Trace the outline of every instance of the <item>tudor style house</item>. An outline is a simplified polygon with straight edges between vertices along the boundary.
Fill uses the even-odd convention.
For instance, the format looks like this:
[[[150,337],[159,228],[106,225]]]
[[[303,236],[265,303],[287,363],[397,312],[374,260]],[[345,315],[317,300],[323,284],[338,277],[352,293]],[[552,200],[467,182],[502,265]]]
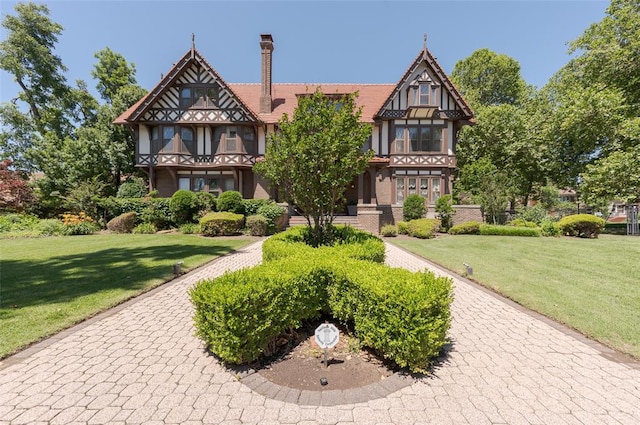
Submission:
[[[217,195],[226,190],[238,190],[246,198],[268,198],[271,194],[269,184],[252,171],[253,165],[265,152],[268,134],[277,131],[277,123],[285,112],[291,117],[299,97],[320,90],[330,96],[358,92],[357,104],[363,108],[362,120],[373,125],[373,133],[363,149],[371,149],[376,153],[364,173],[353,180],[346,193],[347,204],[357,205],[357,214],[364,227],[375,230],[381,225],[402,219],[402,203],[409,194],[421,194],[431,206],[439,196],[451,193],[458,130],[463,126],[472,123],[472,111],[425,45],[396,84],[281,84],[272,82],[272,56],[274,45],[271,34],[262,34],[260,44],[261,48],[262,80],[260,84],[228,84],[193,46],[179,60],[150,92],[116,119],[115,123],[129,126],[136,134],[136,165],[148,173],[151,189],[157,189],[161,196],[170,196],[179,189],[211,192]]]

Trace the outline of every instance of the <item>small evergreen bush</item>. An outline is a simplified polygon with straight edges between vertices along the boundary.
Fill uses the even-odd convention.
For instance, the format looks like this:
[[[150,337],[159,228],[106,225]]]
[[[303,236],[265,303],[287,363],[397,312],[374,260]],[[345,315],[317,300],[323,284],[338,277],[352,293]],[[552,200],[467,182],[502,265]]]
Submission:
[[[259,206],[256,213],[265,217],[267,222],[267,236],[283,230],[287,223],[288,214],[285,208],[272,201],[268,201]]]
[[[426,215],[427,209],[425,203],[425,198],[417,194],[413,194],[408,196],[404,201],[403,206],[403,220],[408,221],[419,219]]]
[[[605,225],[605,220],[594,215],[588,214],[578,214],[566,216],[559,220],[557,224],[562,230],[563,234],[570,236],[574,236],[584,238],[597,238],[599,233],[601,233]]]
[[[542,236],[553,237],[562,236],[562,230],[555,221],[549,218],[545,218],[540,224],[540,227]]]
[[[414,237],[424,239],[428,239],[433,238],[440,228],[440,220],[434,219],[420,218],[422,219],[418,219],[409,221],[408,226],[408,235]]]
[[[170,199],[169,204],[172,220],[178,225],[193,222],[194,218],[197,214],[196,195],[192,192],[188,190],[179,190],[174,193]]]
[[[147,201],[143,210],[140,216],[143,222],[152,224],[159,230],[165,230],[171,228],[175,224],[171,218],[170,198],[152,198]]]
[[[245,210],[244,214],[247,216],[258,214],[258,209],[264,205],[274,203],[274,201],[269,199],[243,199],[242,202],[244,206]]]
[[[447,232],[453,225],[453,216],[456,212],[455,208],[453,208],[453,200],[451,195],[443,195],[436,200],[435,205],[435,210],[439,219],[440,219],[442,231]]]
[[[221,212],[230,212],[243,215],[245,214],[245,208],[242,196],[240,192],[236,191],[226,191],[221,193],[217,200],[217,210]]]
[[[408,235],[408,222],[404,221],[399,221],[397,224],[397,230],[398,234],[403,235]]]
[[[64,234],[64,225],[62,221],[58,219],[44,219],[40,220],[36,226],[36,230],[39,235],[48,236],[55,236]]]
[[[188,224],[184,224],[179,227],[179,231],[184,234],[198,234],[201,232],[201,228],[200,224],[192,223],[186,223]]]
[[[205,236],[226,236],[239,234],[244,226],[245,219],[243,215],[229,212],[213,212],[207,214],[200,219],[201,232]]]
[[[396,226],[391,224],[388,224],[381,227],[381,231],[380,232],[382,236],[387,237],[393,237],[397,236],[397,230]]]
[[[115,233],[131,233],[135,226],[136,222],[136,212],[127,212],[116,217],[111,220],[107,223],[107,229]]]
[[[118,189],[116,197],[119,198],[140,198],[144,197],[147,193],[147,188],[145,183],[143,179],[139,177],[131,177],[122,183]]]
[[[538,237],[542,235],[539,228],[509,226],[503,225],[496,225],[484,224],[480,226],[480,235],[487,235],[510,236],[519,236]]]
[[[157,228],[151,223],[142,223],[135,227],[132,231],[132,233],[137,234],[154,234],[157,232]]]
[[[465,234],[479,234],[480,230],[481,222],[469,221],[471,222],[467,222],[452,226],[447,232],[452,235]]]
[[[194,207],[196,215],[203,215],[208,212],[215,212],[217,209],[217,201],[214,194],[207,192],[201,192],[203,191],[194,193]]]
[[[267,219],[263,215],[257,214],[255,215],[251,215],[246,218],[246,226],[251,236],[265,236],[267,232]]]
[[[537,222],[529,221],[524,221],[526,220],[519,218],[515,218],[517,219],[512,220],[507,223],[507,225],[511,226],[522,227],[527,227],[534,228],[539,226],[535,223]]]

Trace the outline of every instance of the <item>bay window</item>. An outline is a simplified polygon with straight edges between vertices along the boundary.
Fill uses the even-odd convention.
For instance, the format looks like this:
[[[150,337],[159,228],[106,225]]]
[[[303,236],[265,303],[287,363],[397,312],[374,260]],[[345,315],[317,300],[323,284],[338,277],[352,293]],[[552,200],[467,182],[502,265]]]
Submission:
[[[418,170],[400,170],[396,172],[396,191],[395,198],[396,204],[402,204],[407,196],[417,194],[423,197],[428,203],[433,204],[441,195],[441,172],[437,170],[428,171]]]
[[[421,126],[395,126],[395,153],[416,152],[442,152],[443,127],[423,125]],[[405,147],[408,148],[405,152]]]

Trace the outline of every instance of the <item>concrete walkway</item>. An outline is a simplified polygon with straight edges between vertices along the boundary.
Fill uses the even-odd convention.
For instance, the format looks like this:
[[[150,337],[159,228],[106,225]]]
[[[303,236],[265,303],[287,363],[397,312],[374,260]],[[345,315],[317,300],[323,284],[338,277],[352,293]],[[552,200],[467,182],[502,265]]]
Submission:
[[[357,390],[362,398],[357,402],[345,396],[343,404],[324,405],[322,396],[309,394],[286,398],[269,391],[259,391],[247,377],[242,379],[228,372],[203,350],[202,344],[193,335],[192,308],[186,291],[198,280],[259,263],[261,256],[261,241],[195,271],[159,289],[0,362],[0,424],[143,423],[171,424],[204,423],[317,424],[350,423],[505,424],[640,424],[640,369],[635,362],[620,362],[614,353],[563,328],[529,313],[459,278],[455,279],[451,351],[430,377],[399,384],[382,392]],[[430,267],[428,263],[393,246],[388,246],[387,257],[390,265],[416,270]]]

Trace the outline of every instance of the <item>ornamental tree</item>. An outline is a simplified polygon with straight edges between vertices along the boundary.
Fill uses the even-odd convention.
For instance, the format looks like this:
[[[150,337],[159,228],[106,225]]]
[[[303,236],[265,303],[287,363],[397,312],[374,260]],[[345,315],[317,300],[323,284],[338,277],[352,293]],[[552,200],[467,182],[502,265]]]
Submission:
[[[356,108],[355,100],[358,94],[347,94],[338,98],[325,95],[318,89],[312,94],[299,97],[298,104],[291,119],[285,113],[278,123],[278,131],[269,136],[264,162],[257,163],[254,168],[257,172],[272,183],[288,201],[293,203],[302,212],[309,226],[308,243],[313,246],[332,244],[332,228],[336,207],[345,200],[344,195],[347,186],[355,176],[363,172],[373,155],[373,151],[362,152],[364,144],[371,134],[371,125],[360,122],[362,108]]]

